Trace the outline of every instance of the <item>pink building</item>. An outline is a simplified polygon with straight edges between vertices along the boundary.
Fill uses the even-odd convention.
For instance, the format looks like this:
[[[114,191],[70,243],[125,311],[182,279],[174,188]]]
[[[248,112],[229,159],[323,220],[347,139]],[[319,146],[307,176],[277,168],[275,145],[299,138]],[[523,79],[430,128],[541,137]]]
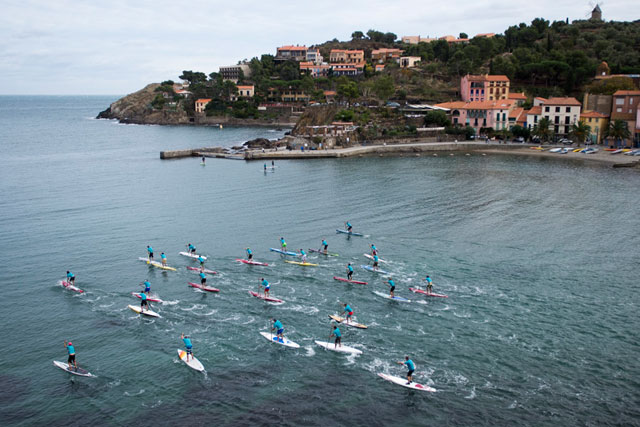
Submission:
[[[516,103],[512,100],[501,100],[497,101],[474,101],[470,102],[458,101],[437,104],[434,106],[445,109],[453,125],[470,126],[474,128],[477,134],[480,134],[482,128],[491,128],[495,130],[509,129],[509,119],[510,113]]]
[[[461,90],[460,92],[462,100],[466,102],[479,101],[492,101],[505,99],[509,99],[509,91],[510,81],[508,77],[504,75],[467,75],[461,78]]]

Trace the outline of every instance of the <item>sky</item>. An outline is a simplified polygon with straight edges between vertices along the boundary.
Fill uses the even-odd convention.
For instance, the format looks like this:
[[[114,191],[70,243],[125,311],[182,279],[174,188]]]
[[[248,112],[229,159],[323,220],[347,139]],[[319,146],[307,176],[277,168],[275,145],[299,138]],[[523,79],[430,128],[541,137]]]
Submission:
[[[157,0],[72,1],[68,0],[0,0],[0,95],[89,95],[93,94],[122,95],[136,91],[149,83],[171,79],[176,81],[183,70],[201,71],[208,74],[223,66],[266,53],[274,54],[278,46],[291,44],[310,45],[333,39],[349,40],[352,32],[358,30],[366,32],[370,29],[394,33],[399,37],[406,35],[437,36],[494,32],[501,33],[510,26],[542,17],[548,20],[585,19],[595,4],[592,0],[573,1],[439,0],[331,0],[315,1],[195,0],[184,2]],[[609,0],[601,3],[604,20],[639,20],[637,0]]]

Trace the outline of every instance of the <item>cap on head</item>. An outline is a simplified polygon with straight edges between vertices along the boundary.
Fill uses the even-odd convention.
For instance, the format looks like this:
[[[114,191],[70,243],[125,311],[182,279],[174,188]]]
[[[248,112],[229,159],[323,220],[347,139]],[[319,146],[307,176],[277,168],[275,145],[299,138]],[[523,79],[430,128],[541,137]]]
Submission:
[[[69,340],[68,345],[72,345],[72,341],[71,343]]]

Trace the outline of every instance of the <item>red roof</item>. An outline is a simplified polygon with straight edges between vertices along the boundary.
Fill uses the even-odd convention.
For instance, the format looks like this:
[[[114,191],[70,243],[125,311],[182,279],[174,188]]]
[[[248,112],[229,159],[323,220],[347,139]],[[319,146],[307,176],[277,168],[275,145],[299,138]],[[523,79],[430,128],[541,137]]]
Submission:
[[[198,103],[207,103],[211,101],[211,99],[199,99],[194,102]]]
[[[548,100],[544,102],[544,105],[563,106],[581,106],[581,103],[576,99],[572,97],[553,97],[548,99]]]
[[[287,45],[289,46],[283,46],[276,49],[278,50],[307,50],[307,47],[305,46],[299,46]]]
[[[580,117],[595,118],[607,118],[610,116],[598,112],[596,111],[585,111],[580,114]]]
[[[515,108],[514,110],[510,111],[509,116],[509,118],[515,118],[517,119],[524,111],[524,109],[522,108]]]
[[[515,99],[526,100],[527,98],[525,94],[524,93],[510,92],[508,96],[508,99]]]
[[[636,90],[618,90],[612,95],[617,96],[621,96],[636,95],[640,95],[640,91]]]
[[[510,82],[509,78],[505,75],[468,75],[467,77],[469,81],[503,81]]]
[[[254,89],[254,85],[238,85],[237,88],[239,89],[248,90],[252,90]]]
[[[542,112],[542,107],[540,106],[535,106],[525,112],[528,115],[540,115]]]

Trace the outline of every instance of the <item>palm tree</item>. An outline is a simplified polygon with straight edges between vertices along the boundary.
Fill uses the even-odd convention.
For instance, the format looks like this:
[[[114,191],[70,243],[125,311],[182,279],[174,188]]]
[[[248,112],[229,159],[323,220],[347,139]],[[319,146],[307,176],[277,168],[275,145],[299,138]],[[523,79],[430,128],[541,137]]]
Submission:
[[[532,134],[540,138],[541,141],[548,141],[552,133],[552,123],[548,118],[544,117],[539,120],[537,125],[534,128]]]
[[[616,143],[616,146],[619,147],[622,145],[622,140],[629,139],[631,135],[626,122],[623,120],[617,119],[612,122],[610,122],[608,127],[605,132],[605,136],[609,138],[613,138]]]
[[[579,144],[584,142],[590,137],[591,133],[591,128],[583,121],[579,121],[577,124],[573,124],[569,132],[569,137],[575,141]]]

